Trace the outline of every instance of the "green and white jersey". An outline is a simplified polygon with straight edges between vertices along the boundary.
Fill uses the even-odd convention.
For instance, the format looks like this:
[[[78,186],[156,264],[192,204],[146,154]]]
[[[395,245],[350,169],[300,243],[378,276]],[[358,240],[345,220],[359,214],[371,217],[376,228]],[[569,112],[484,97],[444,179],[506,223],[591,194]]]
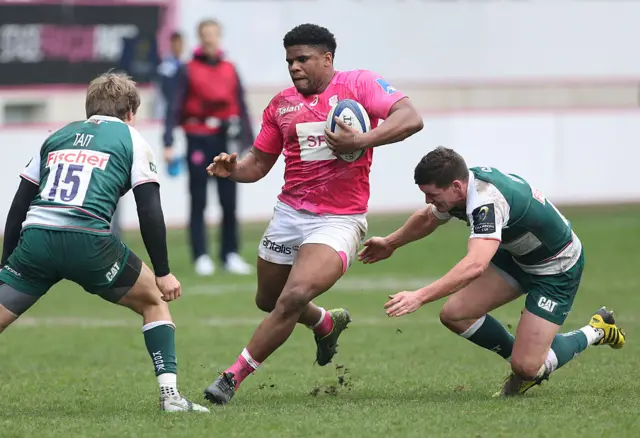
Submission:
[[[471,238],[487,238],[501,241],[500,248],[509,252],[523,271],[535,275],[554,275],[568,271],[579,259],[582,249],[581,242],[572,230],[570,224],[551,202],[537,190],[531,188],[525,180],[515,175],[503,173],[494,168],[486,167],[470,168],[466,210],[454,209],[446,213],[440,213],[433,206],[432,210],[437,218],[444,220],[454,217],[464,220],[471,228]]]
[[[29,227],[65,229],[83,232],[104,234],[109,232],[113,213],[121,196],[137,185],[149,182],[159,182],[153,152],[148,144],[136,129],[113,117],[94,116],[87,120],[70,123],[50,136],[20,175],[39,186],[38,194],[31,204],[22,228]]]

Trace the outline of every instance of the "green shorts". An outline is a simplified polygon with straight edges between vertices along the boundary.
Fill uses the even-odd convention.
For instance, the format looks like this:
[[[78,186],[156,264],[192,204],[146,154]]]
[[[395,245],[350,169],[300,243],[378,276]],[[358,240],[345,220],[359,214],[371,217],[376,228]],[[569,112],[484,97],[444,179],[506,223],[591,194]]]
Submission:
[[[100,235],[71,231],[36,228],[29,227],[23,231],[18,245],[11,255],[0,273],[0,281],[23,293],[36,297],[41,297],[54,285],[64,278],[77,283],[89,293],[96,294],[109,301],[118,302],[136,281],[141,271],[141,261],[121,241],[111,234]]]
[[[519,267],[508,252],[504,250],[498,250],[492,260],[492,264],[515,281],[526,295],[525,308],[530,312],[546,320],[558,325],[563,324],[571,309],[580,284],[585,262],[584,250],[581,251],[580,257],[574,266],[566,272],[559,274],[544,276],[533,275],[525,272]]]

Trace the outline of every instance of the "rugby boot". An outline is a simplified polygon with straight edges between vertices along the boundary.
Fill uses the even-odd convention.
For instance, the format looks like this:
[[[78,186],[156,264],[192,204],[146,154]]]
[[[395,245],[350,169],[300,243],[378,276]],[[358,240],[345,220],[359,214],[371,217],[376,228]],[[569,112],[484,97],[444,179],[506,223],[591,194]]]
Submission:
[[[612,348],[619,349],[623,347],[625,343],[625,332],[616,325],[613,311],[606,310],[606,307],[602,307],[593,315],[589,324],[592,327],[603,332],[603,337],[593,345],[599,346],[600,345],[608,345]]]
[[[184,397],[179,394],[167,395],[169,394],[160,396],[160,407],[161,411],[170,412],[211,412],[206,407],[193,403]]]
[[[215,381],[204,390],[204,397],[212,403],[221,405],[226,404],[231,400],[235,393],[237,382],[234,378],[234,373],[224,372],[214,380]]]
[[[347,327],[351,320],[349,313],[346,309],[339,308],[328,310],[333,322],[333,326],[331,332],[324,336],[314,335],[315,341],[317,346],[316,361],[320,366],[324,366],[330,363],[332,359],[337,352],[337,342],[340,335]]]
[[[526,380],[511,372],[504,380],[502,389],[494,394],[493,397],[510,396],[522,395],[535,386],[540,385],[544,380],[548,380],[550,374],[546,372],[546,368],[543,364],[535,380]]]

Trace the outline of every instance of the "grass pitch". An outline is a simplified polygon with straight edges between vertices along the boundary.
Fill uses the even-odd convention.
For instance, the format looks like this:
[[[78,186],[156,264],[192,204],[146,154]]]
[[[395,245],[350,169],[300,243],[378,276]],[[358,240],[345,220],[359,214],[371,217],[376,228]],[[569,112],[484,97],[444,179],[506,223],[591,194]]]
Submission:
[[[412,290],[446,272],[465,252],[468,229],[456,221],[439,229],[435,235],[397,251],[391,259],[371,266],[355,265],[335,288],[317,301],[325,307],[348,307],[354,320],[340,340],[339,355],[327,367],[314,366],[315,346],[310,331],[299,326],[286,344],[270,358],[258,372],[247,379],[229,406],[213,407],[211,415],[164,414],[158,411],[157,385],[140,330],[141,320],[128,310],[104,302],[69,283],[60,283],[1,337],[0,345],[2,372],[0,383],[0,436],[5,437],[266,437],[529,437],[638,436],[640,428],[640,348],[635,340],[639,329],[640,207],[563,209],[583,243],[587,258],[584,281],[565,326],[566,331],[582,327],[602,304],[613,308],[629,339],[626,347],[618,352],[606,347],[590,348],[521,399],[497,400],[490,398],[509,369],[502,359],[452,334],[439,324],[438,313],[442,303],[434,303],[403,319],[387,319],[382,308],[388,294],[403,290]],[[254,306],[255,278],[218,274],[210,280],[193,276],[185,231],[172,231],[169,237],[172,268],[183,284],[183,298],[170,306],[178,329],[179,388],[191,400],[203,403],[202,390],[240,353],[263,315]],[[243,226],[243,254],[253,261],[264,224]],[[369,235],[384,235],[399,226],[407,216],[371,217]],[[515,330],[523,300],[495,311],[494,315]],[[147,259],[138,233],[129,233],[125,239],[142,258]],[[217,253],[217,239],[212,235],[212,254]]]

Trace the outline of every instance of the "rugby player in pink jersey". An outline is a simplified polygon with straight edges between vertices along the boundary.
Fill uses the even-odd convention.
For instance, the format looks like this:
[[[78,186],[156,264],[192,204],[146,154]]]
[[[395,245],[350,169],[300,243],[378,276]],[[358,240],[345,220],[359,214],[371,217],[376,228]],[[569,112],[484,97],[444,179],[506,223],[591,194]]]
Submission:
[[[290,75],[294,85],[275,96],[264,111],[261,130],[250,152],[239,161],[236,154],[220,154],[207,169],[210,175],[229,178],[242,183],[253,183],[265,177],[282,153],[285,158],[285,182],[275,207],[273,216],[259,246],[257,266],[258,288],[256,298],[257,306],[268,314],[234,364],[225,370],[205,391],[205,398],[216,404],[228,403],[244,379],[288,339],[298,322],[312,329],[317,347],[316,360],[322,366],[328,364],[336,353],[338,337],[351,320],[346,309],[325,310],[311,301],[332,287],[352,263],[367,231],[366,211],[370,194],[369,176],[374,147],[401,141],[422,129],[423,120],[408,98],[375,73],[364,70],[337,72],[333,66],[336,44],[334,36],[325,28],[305,23],[288,32],[283,41]],[[326,120],[331,109],[338,101],[346,98],[358,101],[366,110],[371,120],[372,130],[362,134],[337,121],[341,128],[339,134],[325,130]],[[342,161],[336,155],[363,149],[365,155],[353,162]],[[378,126],[380,118],[386,121]]]

